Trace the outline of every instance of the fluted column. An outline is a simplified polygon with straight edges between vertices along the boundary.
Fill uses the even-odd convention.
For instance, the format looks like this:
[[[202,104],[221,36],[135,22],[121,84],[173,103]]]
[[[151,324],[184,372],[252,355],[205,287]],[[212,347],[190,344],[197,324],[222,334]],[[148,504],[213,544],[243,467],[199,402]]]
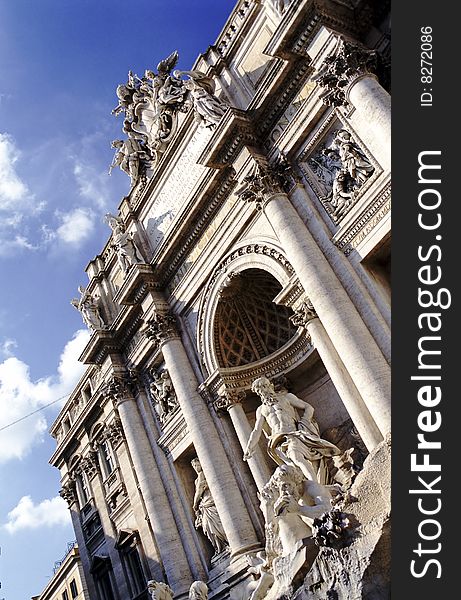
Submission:
[[[380,84],[375,74],[378,67],[378,53],[340,37],[334,49],[325,59],[314,77],[323,90],[321,96],[325,104],[337,107],[342,106],[352,107],[356,110],[351,116],[354,128],[358,135],[378,161],[385,168],[390,169],[391,117],[391,97]]]
[[[237,192],[241,199],[247,202],[251,202],[264,211],[299,279],[309,298],[315,307],[319,317],[337,352],[384,438],[391,426],[390,413],[390,368],[357,310],[326,259],[288,197],[283,191],[283,176],[277,170],[258,163],[251,174],[245,177],[242,188]]]
[[[126,441],[137,477],[140,490],[143,497],[160,556],[162,561],[169,584],[178,595],[187,593],[188,585],[193,579],[172,511],[166,497],[162,492],[163,484],[152,451],[145,428],[134,397],[129,376],[115,375],[106,391],[115,399]]]
[[[207,406],[198,392],[198,382],[175,326],[175,319],[173,315],[156,313],[153,319],[148,322],[145,332],[148,338],[161,346],[164,359],[176,393],[179,404],[217,509],[230,546],[231,553],[234,557],[259,546],[255,530],[242,497],[231,465],[226,454]]]
[[[353,422],[369,451],[384,439],[368,408],[357,389],[320,320],[313,306],[309,300],[305,300],[290,320],[296,325],[304,327],[308,331],[313,345],[317,350],[328,373]]]
[[[225,392],[217,399],[216,407],[222,409],[227,409],[238,439],[242,449],[242,456],[246,448],[252,429],[241,403],[245,399],[245,394],[243,391],[239,393]],[[257,447],[251,458],[247,461],[258,490],[261,490],[263,486],[267,483],[271,475],[270,469],[264,459],[261,449]]]

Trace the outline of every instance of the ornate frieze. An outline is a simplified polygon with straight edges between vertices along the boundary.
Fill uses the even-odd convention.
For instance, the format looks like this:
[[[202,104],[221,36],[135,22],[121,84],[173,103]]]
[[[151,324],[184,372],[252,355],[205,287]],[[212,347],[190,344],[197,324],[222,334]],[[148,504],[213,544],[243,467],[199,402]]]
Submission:
[[[143,330],[144,335],[151,341],[159,346],[165,343],[171,339],[178,338],[179,334],[177,328],[177,318],[171,313],[163,314],[155,313],[154,317],[148,321],[146,323]]]
[[[370,50],[360,45],[340,37],[334,50],[324,61],[313,78],[323,90],[320,96],[323,101],[326,105],[337,107],[347,105],[348,103],[346,95],[347,89],[354,80],[365,75],[374,75],[378,66],[378,55],[376,51]]]

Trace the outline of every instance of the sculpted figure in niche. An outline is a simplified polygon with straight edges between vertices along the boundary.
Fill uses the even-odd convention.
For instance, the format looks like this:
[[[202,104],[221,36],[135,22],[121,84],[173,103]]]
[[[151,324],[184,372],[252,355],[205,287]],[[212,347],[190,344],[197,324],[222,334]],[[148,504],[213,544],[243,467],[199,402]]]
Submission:
[[[229,545],[217,510],[200,463],[197,457],[190,462],[197,474],[195,482],[195,493],[193,503],[193,507],[196,517],[195,526],[197,529],[201,527],[204,533],[211,543],[216,553],[220,553]]]
[[[123,221],[119,218],[109,213],[104,218],[113,231],[112,236],[112,246],[116,251],[119,264],[123,272],[126,273],[133,264],[143,263],[142,256],[133,239],[133,234],[125,231],[125,227]]]
[[[147,589],[150,596],[152,600],[173,600],[173,590],[166,584],[162,582],[157,582],[153,580],[147,581]]]
[[[323,504],[326,510],[330,508],[331,494],[326,485],[331,483],[325,459],[342,455],[341,450],[335,445],[320,437],[318,425],[313,417],[314,409],[310,404],[285,390],[276,392],[272,383],[265,377],[260,377],[253,382],[252,390],[260,396],[262,403],[257,409],[255,426],[249,438],[243,458],[247,460],[251,457],[264,429],[268,438],[267,452],[278,465],[290,465],[298,467],[308,482],[308,493],[313,499],[315,504]],[[303,417],[299,418],[296,409],[304,410]]]
[[[99,311],[99,305],[98,298],[94,296],[82,286],[77,287],[81,295],[80,299],[73,298],[70,303],[81,313],[83,321],[91,330],[97,330],[104,329],[106,326],[103,321]]]
[[[178,403],[171,379],[167,370],[160,372],[153,372],[153,380],[150,385],[150,389],[154,402],[154,408],[158,416],[161,423],[164,423],[166,419],[177,407]]]
[[[208,586],[202,581],[194,581],[191,586],[189,592],[189,597],[188,595],[189,600],[208,600]]]

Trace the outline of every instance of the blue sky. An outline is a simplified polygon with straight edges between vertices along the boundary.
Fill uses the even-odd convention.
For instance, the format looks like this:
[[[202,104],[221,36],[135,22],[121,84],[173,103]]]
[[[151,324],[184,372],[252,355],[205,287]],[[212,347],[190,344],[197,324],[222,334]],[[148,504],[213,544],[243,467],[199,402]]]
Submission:
[[[189,69],[198,55],[214,42],[235,3],[229,0],[13,0],[0,0],[0,303],[0,428],[70,392],[84,369],[76,360],[88,337],[79,314],[70,304],[79,284],[86,283],[85,265],[99,252],[111,231],[103,221],[105,212],[116,212],[119,202],[129,189],[129,178],[117,169],[110,177],[106,174],[113,155],[109,142],[121,136],[121,119],[109,114],[117,103],[115,87],[124,82],[130,69],[141,76],[146,68],[155,70],[158,62],[177,48],[180,55],[179,69]],[[23,600],[40,593],[51,577],[54,563],[64,555],[67,542],[74,538],[65,503],[58,498],[59,472],[47,464],[56,444],[46,432],[59,410],[59,403],[0,432],[0,599]]]

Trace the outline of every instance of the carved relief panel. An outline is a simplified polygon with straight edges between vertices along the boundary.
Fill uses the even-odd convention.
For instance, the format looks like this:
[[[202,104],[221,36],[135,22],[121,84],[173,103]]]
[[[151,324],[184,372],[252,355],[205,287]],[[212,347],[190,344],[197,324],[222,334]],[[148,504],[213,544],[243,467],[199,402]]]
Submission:
[[[333,222],[337,224],[342,220],[368,188],[377,170],[377,166],[355,135],[347,129],[338,119],[330,118],[313,138],[301,156],[299,163],[305,177],[317,195],[323,207]]]

